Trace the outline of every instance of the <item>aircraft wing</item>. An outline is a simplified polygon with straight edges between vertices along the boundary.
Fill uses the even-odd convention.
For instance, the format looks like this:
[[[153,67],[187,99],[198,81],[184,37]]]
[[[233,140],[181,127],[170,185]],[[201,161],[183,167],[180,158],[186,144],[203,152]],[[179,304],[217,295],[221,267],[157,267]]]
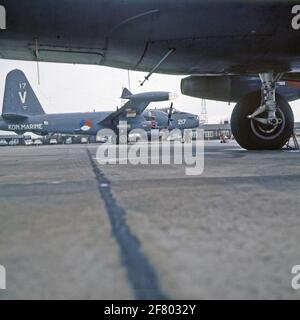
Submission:
[[[152,101],[139,101],[131,100],[126,103],[123,107],[112,113],[107,117],[98,124],[100,124],[104,122],[110,122],[118,120],[120,118],[129,118],[127,119],[133,118],[143,113],[143,112],[147,107],[150,103]]]
[[[149,92],[137,94],[132,94],[126,87],[123,91],[121,98],[129,100],[124,106],[109,115],[104,119],[99,122],[99,124],[102,124],[110,122],[111,123],[116,121],[120,118],[124,118],[129,119],[134,118],[137,116],[141,115],[150,103],[153,102],[167,101],[173,99],[177,97],[177,95],[172,93],[166,92]]]

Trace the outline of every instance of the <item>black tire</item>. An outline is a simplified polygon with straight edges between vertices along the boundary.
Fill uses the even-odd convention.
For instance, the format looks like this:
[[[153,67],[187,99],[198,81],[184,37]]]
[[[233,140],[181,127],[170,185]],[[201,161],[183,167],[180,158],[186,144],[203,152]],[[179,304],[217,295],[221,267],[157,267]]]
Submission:
[[[281,149],[292,136],[294,129],[294,117],[293,112],[288,102],[283,97],[276,93],[277,111],[276,113],[278,117],[282,118],[282,124],[279,124],[276,128],[272,127],[268,128],[254,121],[246,118],[251,114],[261,105],[261,91],[255,91],[244,97],[235,107],[232,113],[231,120],[231,127],[232,133],[240,146],[248,150],[272,150]],[[271,130],[275,130],[271,133],[270,133]]]

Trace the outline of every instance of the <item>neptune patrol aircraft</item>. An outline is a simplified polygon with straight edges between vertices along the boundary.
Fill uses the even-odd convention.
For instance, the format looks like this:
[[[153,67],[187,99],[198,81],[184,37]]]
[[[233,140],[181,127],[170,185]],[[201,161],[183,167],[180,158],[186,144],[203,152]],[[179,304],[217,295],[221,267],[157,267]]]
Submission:
[[[124,88],[121,99],[130,100],[114,112],[67,113],[63,114],[46,114],[43,109],[24,73],[19,70],[14,70],[7,74],[4,95],[2,115],[0,119],[0,130],[13,131],[19,134],[26,132],[32,132],[41,135],[46,135],[52,133],[81,134],[88,135],[96,135],[98,131],[105,128],[112,129],[117,135],[119,123],[127,121],[128,130],[139,128],[150,130],[153,126],[153,122],[145,120],[143,113],[147,106],[152,102],[167,101],[177,97],[176,94],[168,92],[149,92],[137,94],[133,94],[128,90]]]
[[[46,114],[36,96],[28,80],[23,72],[19,70],[13,70],[7,75],[6,80],[2,116],[0,119],[0,130],[11,131],[21,134],[25,132],[32,132],[41,135],[45,135],[53,133],[96,135],[98,131],[105,128],[111,129],[118,135],[119,132],[118,127],[122,122],[127,122],[127,131],[135,129],[142,129],[146,131],[150,134],[152,129],[166,129],[170,130],[177,129],[181,130],[199,127],[199,119],[197,115],[181,112],[174,112],[172,103],[168,113],[164,110],[155,110],[149,111],[152,115],[149,119],[149,112],[144,111],[151,102],[167,101],[176,98],[177,94],[166,92],[148,92],[133,95],[128,89],[124,88],[121,98],[129,101],[121,108],[113,112],[72,113],[62,114]]]

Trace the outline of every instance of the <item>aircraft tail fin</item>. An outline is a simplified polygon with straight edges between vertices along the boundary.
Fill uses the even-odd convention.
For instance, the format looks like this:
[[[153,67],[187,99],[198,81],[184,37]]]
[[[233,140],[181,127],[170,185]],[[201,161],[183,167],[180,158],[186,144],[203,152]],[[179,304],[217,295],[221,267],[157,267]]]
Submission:
[[[10,120],[20,120],[20,119],[35,115],[41,115],[45,113],[30,84],[24,73],[20,70],[16,69],[10,72],[9,72],[6,78],[4,97],[3,104],[2,116]]]

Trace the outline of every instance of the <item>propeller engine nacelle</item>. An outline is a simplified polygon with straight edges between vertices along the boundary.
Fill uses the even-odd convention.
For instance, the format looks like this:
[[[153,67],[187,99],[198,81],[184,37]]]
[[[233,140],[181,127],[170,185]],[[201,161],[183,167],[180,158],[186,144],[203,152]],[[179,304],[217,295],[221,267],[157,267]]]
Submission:
[[[179,96],[175,93],[169,92],[149,92],[134,94],[128,91],[124,91],[121,97],[121,98],[126,99],[133,101],[142,101],[159,102],[172,100],[177,98]]]
[[[181,90],[184,95],[205,99],[212,100],[222,101],[227,102],[237,102],[243,97],[249,93],[253,91],[260,90],[261,86],[261,82],[259,78],[254,76],[238,76],[232,75],[226,76],[192,76],[182,79],[181,84]]]
[[[261,90],[261,81],[258,76],[234,75],[223,75],[219,76],[192,76],[182,79],[181,84],[181,90],[184,95],[205,99],[228,102],[238,102],[249,93]],[[293,80],[293,74],[290,79],[287,73],[277,84],[278,93],[284,97],[288,101],[293,101],[300,98],[300,85],[299,80]]]

